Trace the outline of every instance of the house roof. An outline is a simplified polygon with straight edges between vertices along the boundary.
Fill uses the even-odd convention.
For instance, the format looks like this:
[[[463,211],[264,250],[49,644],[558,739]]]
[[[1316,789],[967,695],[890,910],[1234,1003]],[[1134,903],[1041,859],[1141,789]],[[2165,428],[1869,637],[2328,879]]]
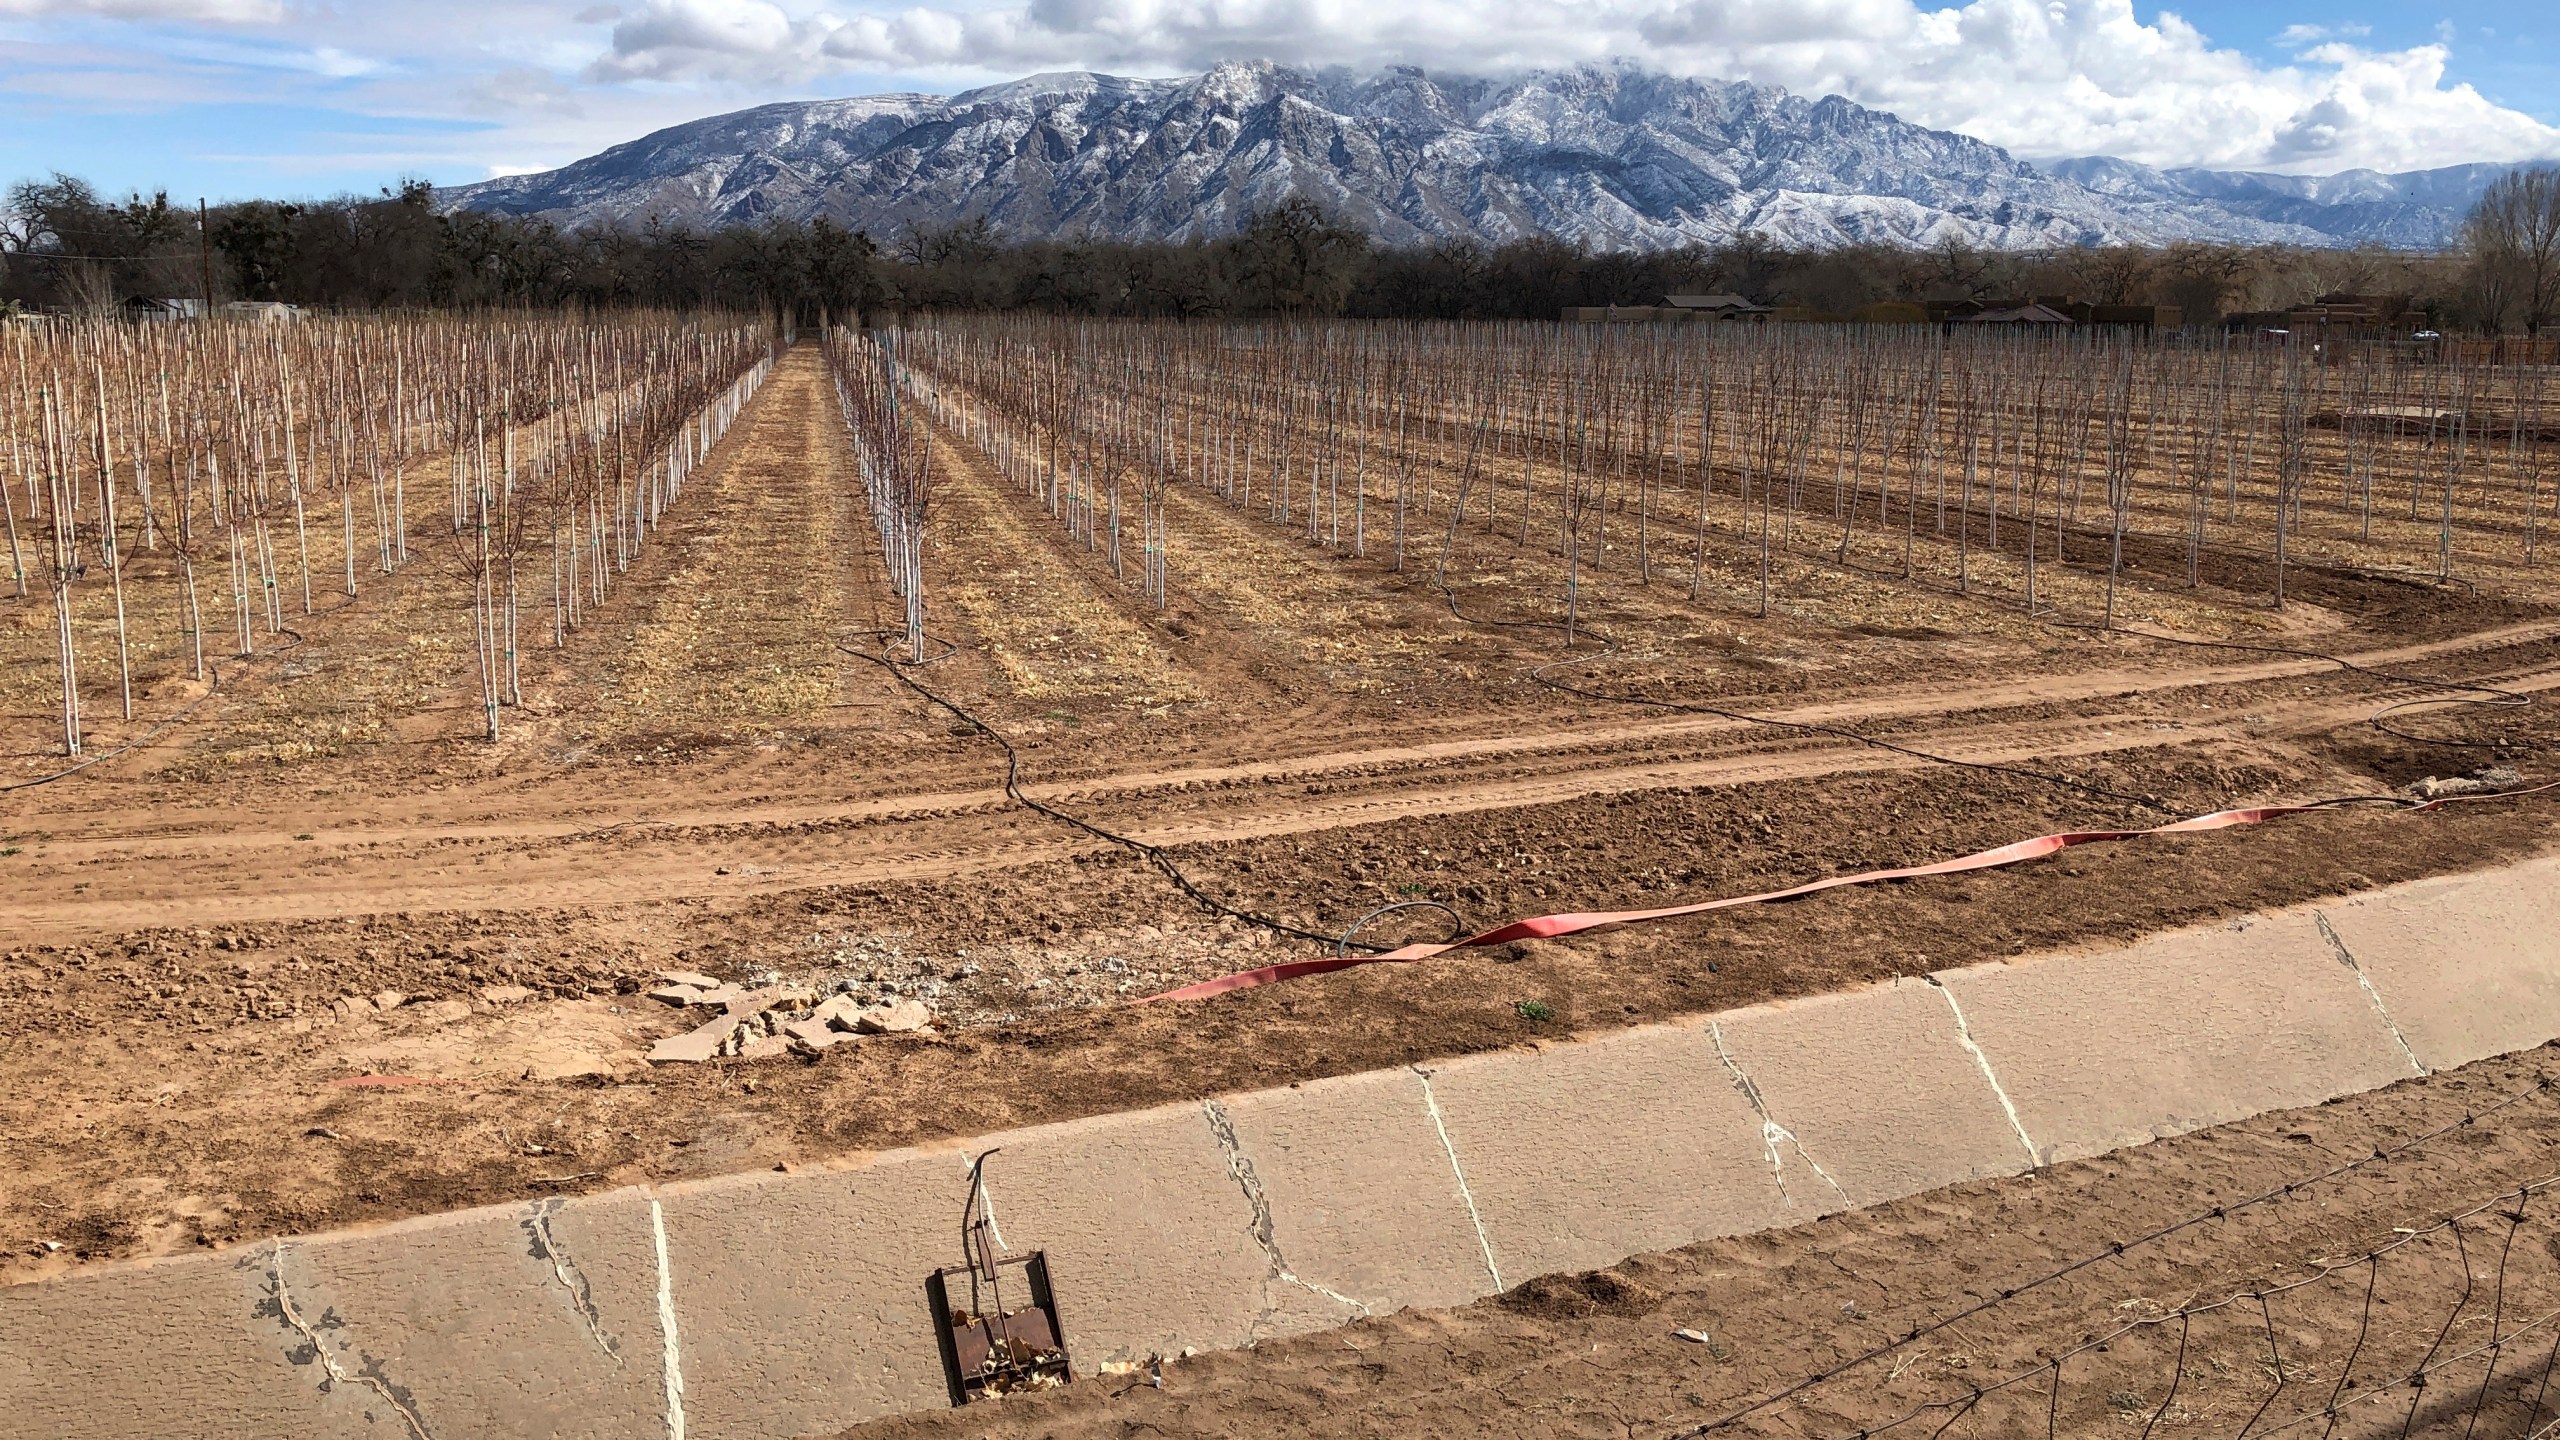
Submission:
[[[1673,308],[1696,310],[1735,310],[1758,311],[1766,308],[1754,304],[1745,297],[1731,294],[1682,295],[1674,294],[1665,296],[1665,303]]]
[[[2040,304],[2028,304],[2023,306],[1985,311],[1962,319],[1959,323],[1988,325],[2003,324],[2053,325],[2069,325],[2074,323],[2071,316]]]

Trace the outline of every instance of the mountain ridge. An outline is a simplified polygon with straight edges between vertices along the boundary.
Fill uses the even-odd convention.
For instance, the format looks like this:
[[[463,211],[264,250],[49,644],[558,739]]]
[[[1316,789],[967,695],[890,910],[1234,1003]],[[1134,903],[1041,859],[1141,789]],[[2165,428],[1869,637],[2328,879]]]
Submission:
[[[2033,166],[1974,136],[1917,126],[1835,95],[1811,100],[1768,85],[1667,76],[1624,65],[1588,65],[1497,81],[1398,66],[1366,74],[1234,61],[1195,76],[1155,79],[1072,71],[1033,75],[953,95],[891,94],[767,104],[665,128],[556,170],[443,189],[441,203],[585,226],[826,218],[881,234],[982,218],[1004,238],[1180,241],[1230,235],[1259,210],[1300,193],[1387,244],[1467,239],[1492,245],[1542,234],[1603,251],[1721,242],[1746,233],[1795,248],[1871,242],[2026,250],[2089,244],[2192,241],[2426,247],[2445,244],[2473,196],[2507,166],[2474,165],[2393,177],[2366,171],[2320,178],[2150,167],[2099,156]]]

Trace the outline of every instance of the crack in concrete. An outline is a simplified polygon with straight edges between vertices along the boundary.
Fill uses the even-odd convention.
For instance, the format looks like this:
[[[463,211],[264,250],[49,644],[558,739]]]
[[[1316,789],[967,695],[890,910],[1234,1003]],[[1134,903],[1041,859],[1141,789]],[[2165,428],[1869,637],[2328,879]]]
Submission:
[[[2315,926],[2329,947],[2335,959],[2353,974],[2361,990],[2412,1068],[2413,1075],[2424,1076],[2430,1072],[2415,1054],[2360,963],[2335,930],[2325,912],[2316,909],[2311,913]]]
[[[259,1308],[303,1342],[307,1354],[287,1352],[289,1363],[308,1364],[316,1360],[324,1369],[320,1388],[324,1393],[346,1384],[361,1384],[377,1393],[402,1419],[414,1440],[433,1440],[432,1434],[415,1409],[414,1394],[389,1379],[380,1360],[357,1350],[362,1366],[350,1373],[332,1353],[320,1330],[343,1328],[332,1312],[325,1311],[315,1320],[306,1320],[296,1307],[284,1274],[285,1242],[279,1238],[272,1247],[268,1269],[269,1303]]]
[[[1971,1057],[1995,1096],[2028,1157],[2031,1169],[2042,1168],[2042,1161],[2020,1118],[2014,1103],[1998,1079],[1986,1054],[1972,1036],[1968,1022],[1951,988],[1934,974],[1925,978],[1944,998],[1954,1018],[1958,1042]]]
[[[1487,1269],[1496,1294],[1505,1289],[1487,1231],[1446,1125],[1431,1082],[1431,1071],[1415,1065],[1412,1069],[1420,1081],[1427,1111],[1453,1174],[1460,1195],[1465,1205],[1479,1245],[1481,1258]]]
[[[616,1340],[606,1331],[588,1279],[554,1235],[550,1221],[565,1202],[556,1197],[533,1202],[521,1223],[529,1239],[532,1257],[545,1262],[569,1296],[571,1304],[602,1351],[619,1367],[623,1361]]]
[[[1296,1275],[1288,1265],[1276,1240],[1276,1225],[1270,1205],[1250,1158],[1244,1154],[1231,1118],[1218,1100],[1205,1100],[1202,1107],[1212,1134],[1221,1151],[1228,1170],[1247,1200],[1253,1217],[1250,1231],[1265,1257],[1270,1273],[1269,1278],[1295,1285],[1352,1309],[1356,1317],[1366,1317],[1374,1313],[1368,1304]],[[1276,1302],[1267,1302],[1262,1314],[1255,1319],[1254,1328],[1258,1330],[1278,1309]]]
[[[649,1198],[656,1271],[656,1299],[663,1346],[662,1371],[664,1380],[665,1418],[668,1440],[685,1440],[684,1390],[676,1314],[673,1301],[670,1261],[662,1208],[654,1192]]]
[[[1844,1208],[1851,1204],[1844,1188],[1821,1167],[1794,1133],[1776,1121],[1757,1085],[1730,1054],[1721,1038],[1720,1024],[1709,1022],[1707,1031],[1719,1059],[1723,1063],[1733,1082],[1760,1121],[1764,1146],[1783,1200],[1790,1205],[1795,1202],[1784,1175],[1781,1144],[1793,1149],[1809,1169],[1840,1198]]]

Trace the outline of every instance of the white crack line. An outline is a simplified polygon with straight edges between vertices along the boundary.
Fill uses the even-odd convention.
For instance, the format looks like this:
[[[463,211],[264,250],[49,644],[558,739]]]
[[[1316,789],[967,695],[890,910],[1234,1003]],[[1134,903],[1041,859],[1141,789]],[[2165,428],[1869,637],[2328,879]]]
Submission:
[[[1427,1110],[1449,1164],[1478,1240],[1482,1259],[1497,1293],[1505,1288],[1485,1226],[1448,1131],[1431,1082],[1431,1072],[1417,1066],[1411,1067],[1420,1081]]]
[[[563,1202],[555,1197],[533,1202],[523,1225],[534,1242],[537,1256],[548,1263],[554,1275],[568,1293],[573,1306],[602,1351],[619,1367],[623,1363],[617,1344],[604,1328],[588,1279],[567,1254],[552,1232],[550,1220]]]
[[[1998,1079],[1985,1053],[1971,1034],[1969,1025],[1951,988],[1936,976],[1926,977],[1928,983],[1944,997],[1954,1018],[1958,1042],[1974,1060],[1981,1074],[1993,1092],[2028,1157],[2031,1169],[2041,1168],[2042,1163],[2010,1097]]]
[[[1782,1198],[1791,1206],[1794,1200],[1784,1177],[1781,1143],[1792,1148],[1815,1175],[1833,1190],[1845,1207],[1851,1204],[1844,1188],[1821,1167],[1794,1133],[1775,1120],[1755,1082],[1746,1074],[1726,1048],[1717,1023],[1711,1021],[1706,1029],[1719,1059],[1761,1123],[1763,1142]]]
[[[1296,1275],[1287,1264],[1277,1242],[1274,1215],[1249,1157],[1244,1155],[1230,1116],[1216,1099],[1203,1101],[1204,1113],[1230,1173],[1245,1196],[1253,1216],[1250,1232],[1265,1256],[1272,1278],[1295,1285],[1352,1309],[1357,1317],[1365,1317],[1374,1313],[1368,1304]],[[1257,1325],[1271,1313],[1269,1306]]]
[[[320,1388],[326,1391],[343,1384],[360,1383],[375,1391],[402,1418],[415,1440],[434,1440],[407,1397],[380,1372],[379,1365],[368,1356],[365,1368],[351,1374],[341,1366],[317,1328],[297,1312],[284,1275],[285,1242],[278,1238],[271,1253],[269,1276],[279,1319],[310,1347],[323,1367],[325,1379]]]
[[[2417,1057],[2363,968],[2335,930],[2324,912],[2315,909],[2312,914],[2315,925],[2338,961],[2354,975],[2362,991],[2410,1065],[2414,1075],[2423,1077],[2430,1072]]]
[[[656,1298],[663,1345],[663,1365],[666,1425],[668,1440],[685,1440],[685,1420],[677,1318],[672,1295],[671,1269],[662,1206],[653,1192],[649,1201],[656,1267]]]

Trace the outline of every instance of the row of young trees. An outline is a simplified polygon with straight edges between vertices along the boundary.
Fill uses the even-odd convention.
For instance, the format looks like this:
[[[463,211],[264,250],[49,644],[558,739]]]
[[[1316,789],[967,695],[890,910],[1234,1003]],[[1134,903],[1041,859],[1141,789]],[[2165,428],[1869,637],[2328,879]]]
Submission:
[[[1955,242],[1919,251],[1878,245],[1795,251],[1747,234],[1721,244],[1648,252],[1591,252],[1542,236],[1492,247],[1464,241],[1412,248],[1379,247],[1301,198],[1256,215],[1237,235],[1182,244],[1008,239],[980,219],[874,237],[823,220],[770,219],[711,230],[672,222],[566,231],[543,219],[440,209],[429,186],[307,203],[240,202],[197,213],[160,195],[111,200],[70,176],[16,185],[0,210],[0,301],[103,314],[132,296],[272,299],[335,308],[557,306],[760,309],[805,324],[884,309],[1184,318],[1276,315],[1393,318],[1551,318],[1564,306],[1655,303],[1668,292],[1727,292],[1839,314],[1879,300],[2061,294],[2099,303],[2175,304],[2198,326],[2231,311],[2279,310],[2335,292],[2411,294],[2440,328],[2539,330],[2560,306],[2560,175],[2528,169],[2491,189],[2456,246],[2442,253],[2203,245],[2076,247],[2034,254],[1990,252]]]
[[[1122,573],[1123,515],[1140,516],[1138,587],[1162,600],[1168,495],[1182,485],[1336,552],[1445,576],[1462,546],[1496,545],[1552,566],[1567,643],[1582,625],[1590,583],[1673,584],[1697,600],[1715,585],[1765,615],[1778,569],[1807,563],[1865,571],[2052,612],[2065,579],[2082,583],[2103,624],[2116,624],[2128,547],[2175,559],[2186,585],[2257,586],[2278,607],[2301,562],[2394,567],[2449,580],[2474,563],[2534,564],[2545,519],[2560,519],[2547,375],[2483,347],[2422,365],[2398,350],[2096,334],[2070,339],[1840,327],[1582,327],[1410,324],[1179,325],[1016,319],[949,320],[910,331],[880,363],[904,367],[913,392]]]
[[[1047,321],[940,325],[904,333],[879,354],[901,390],[987,455],[997,470],[1038,502],[1075,542],[1105,557],[1117,577],[1131,576],[1123,526],[1134,495],[1138,527],[1137,584],[1161,608],[1167,601],[1168,494],[1182,472],[1183,432],[1190,411],[1179,403],[1171,367],[1182,328]]]
[[[932,490],[932,434],[901,380],[900,337],[894,330],[875,337],[838,327],[823,338],[841,416],[853,448],[868,510],[875,523],[892,592],[902,601],[904,637],[911,663],[926,660],[924,553]]]
[[[764,372],[772,336],[761,322],[626,315],[611,321],[415,319],[140,328],[103,322],[14,330],[0,354],[0,528],[6,528],[13,604],[51,603],[65,752],[82,753],[89,680],[80,671],[80,633],[101,618],[111,621],[119,714],[134,717],[136,613],[168,617],[185,676],[207,679],[205,582],[211,581],[229,654],[251,657],[334,590],[340,604],[358,600],[363,576],[398,576],[424,548],[441,542],[468,591],[487,734],[496,739],[501,707],[522,703],[518,657],[523,578],[547,566],[553,643],[561,644],[647,541],[693,468]]]

